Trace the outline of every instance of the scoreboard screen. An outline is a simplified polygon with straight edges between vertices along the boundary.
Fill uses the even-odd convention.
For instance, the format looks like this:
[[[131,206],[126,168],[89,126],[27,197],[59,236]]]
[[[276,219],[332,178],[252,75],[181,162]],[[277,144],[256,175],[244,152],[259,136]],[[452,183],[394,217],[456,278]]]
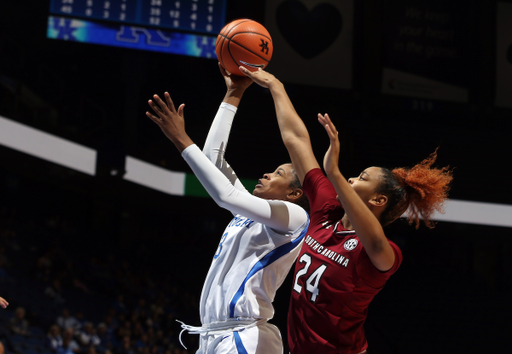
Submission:
[[[145,26],[154,26],[171,29],[209,34],[217,34],[222,28],[224,24],[225,6],[225,0],[51,0],[50,13],[60,15],[90,19],[110,21]]]
[[[225,24],[226,0],[52,0],[50,4],[47,33],[48,38],[124,47],[136,49],[151,50],[186,55],[215,58],[215,38]]]

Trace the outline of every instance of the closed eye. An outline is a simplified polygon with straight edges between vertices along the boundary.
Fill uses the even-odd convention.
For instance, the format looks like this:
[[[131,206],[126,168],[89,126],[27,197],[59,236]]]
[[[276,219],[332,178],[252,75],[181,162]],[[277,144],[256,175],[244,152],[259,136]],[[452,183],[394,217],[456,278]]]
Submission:
[[[368,173],[363,171],[359,176],[358,179],[361,180],[365,180],[363,181],[367,180],[366,175],[368,175]]]
[[[281,168],[280,168],[276,170],[276,174],[277,176],[281,176],[284,175],[284,170]]]

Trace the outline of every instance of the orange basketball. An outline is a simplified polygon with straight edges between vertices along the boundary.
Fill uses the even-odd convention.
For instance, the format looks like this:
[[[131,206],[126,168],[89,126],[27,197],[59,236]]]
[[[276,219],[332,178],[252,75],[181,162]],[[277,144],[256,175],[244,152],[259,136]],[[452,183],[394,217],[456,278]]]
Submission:
[[[229,23],[222,29],[217,38],[216,43],[216,52],[218,59],[224,68],[229,72],[235,75],[243,76],[243,73],[239,70],[239,66],[243,66],[251,71],[255,71],[259,68],[265,68],[268,64],[272,56],[273,48],[271,36],[264,26],[257,22],[249,19],[239,19]]]

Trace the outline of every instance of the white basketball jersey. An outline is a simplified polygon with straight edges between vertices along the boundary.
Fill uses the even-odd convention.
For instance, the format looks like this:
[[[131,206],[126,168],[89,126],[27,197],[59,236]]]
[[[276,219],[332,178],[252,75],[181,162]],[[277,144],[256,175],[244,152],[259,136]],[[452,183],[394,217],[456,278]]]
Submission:
[[[224,231],[206,278],[201,296],[200,307],[200,317],[203,325],[238,318],[269,319],[273,317],[274,311],[272,304],[276,291],[285,279],[298,254],[309,224],[309,219],[297,230],[292,234],[283,235],[276,232],[264,224],[253,221],[237,214]]]

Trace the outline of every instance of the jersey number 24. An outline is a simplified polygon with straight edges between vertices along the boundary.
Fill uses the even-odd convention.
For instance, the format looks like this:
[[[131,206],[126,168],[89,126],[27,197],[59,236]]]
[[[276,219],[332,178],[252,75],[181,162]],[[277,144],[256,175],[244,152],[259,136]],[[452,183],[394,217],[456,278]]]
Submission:
[[[323,274],[327,268],[327,264],[322,264],[311,273],[305,281],[306,289],[311,295],[311,301],[314,303],[319,295],[319,289],[318,289],[321,278]],[[308,275],[308,271],[310,267],[312,262],[312,258],[308,253],[304,253],[299,259],[299,263],[305,263],[304,267],[299,270],[296,274],[293,288],[296,292],[300,294],[304,286],[299,285],[299,279],[303,276]]]

